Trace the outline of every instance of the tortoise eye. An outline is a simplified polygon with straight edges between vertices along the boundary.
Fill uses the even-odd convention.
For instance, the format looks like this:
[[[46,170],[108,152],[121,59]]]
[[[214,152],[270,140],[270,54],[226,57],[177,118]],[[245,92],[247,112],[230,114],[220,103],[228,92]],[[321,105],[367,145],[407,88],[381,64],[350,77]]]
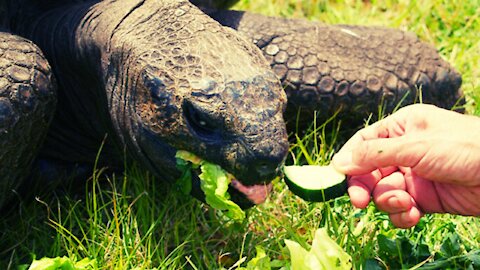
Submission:
[[[183,111],[188,125],[193,132],[198,136],[204,140],[220,140],[221,136],[220,128],[208,114],[198,109],[192,104],[189,102],[184,102]]]

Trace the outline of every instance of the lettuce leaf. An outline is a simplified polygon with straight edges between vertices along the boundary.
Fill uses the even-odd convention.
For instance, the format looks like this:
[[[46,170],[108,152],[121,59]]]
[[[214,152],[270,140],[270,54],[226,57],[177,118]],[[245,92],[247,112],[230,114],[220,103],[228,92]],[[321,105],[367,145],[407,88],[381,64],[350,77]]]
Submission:
[[[191,190],[191,168],[196,168],[200,167],[201,173],[199,177],[201,180],[201,188],[205,194],[207,204],[208,204],[215,209],[224,211],[227,217],[236,221],[243,221],[245,218],[245,212],[237,204],[230,200],[230,196],[228,193],[228,186],[232,180],[233,176],[229,174],[218,165],[206,161],[186,151],[181,150],[176,153],[177,163],[177,167],[182,170],[183,174],[179,181],[182,191]],[[186,166],[185,161],[190,167]]]
[[[230,196],[228,193],[228,186],[231,181],[231,179],[227,173],[218,165],[203,161],[200,166],[202,173],[198,176],[201,180],[201,188],[204,192],[206,196],[206,202],[215,209],[222,210],[226,210],[226,216],[234,220],[241,221],[245,219],[245,213],[237,204],[230,200]]]
[[[192,165],[189,161],[185,160],[182,156],[177,153],[176,158],[176,165],[177,169],[181,171],[182,175],[176,180],[175,185],[183,194],[188,195],[189,195],[192,189],[192,185],[191,178],[192,180],[192,175],[191,168],[192,170]]]
[[[270,259],[266,254],[265,250],[260,246],[256,246],[255,248],[257,253],[256,257],[252,259],[248,262],[246,267],[240,267],[236,269],[240,270],[271,270],[271,263]]]
[[[351,256],[346,253],[335,241],[330,238],[324,228],[320,228],[315,233],[315,234],[310,251],[308,251],[296,242],[289,240],[285,240],[285,244],[289,250],[291,257],[291,262],[292,270],[314,270],[330,269],[335,270],[352,269]]]
[[[28,269],[31,270],[55,270],[59,269],[64,270],[78,270],[97,269],[96,261],[88,258],[85,258],[79,261],[73,260],[65,256],[62,257],[50,258],[45,257],[39,260],[34,260]]]
[[[177,162],[178,164],[178,159],[185,161],[198,166],[203,160],[199,157],[194,154],[187,151],[182,150],[178,150],[176,153]]]

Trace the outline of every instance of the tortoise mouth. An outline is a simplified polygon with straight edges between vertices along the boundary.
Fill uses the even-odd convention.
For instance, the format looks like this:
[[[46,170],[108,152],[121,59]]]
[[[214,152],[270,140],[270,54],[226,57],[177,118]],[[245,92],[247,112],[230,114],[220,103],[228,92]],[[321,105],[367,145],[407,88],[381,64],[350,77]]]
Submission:
[[[237,177],[223,169],[218,165],[206,161],[190,152],[182,150],[178,150],[176,154],[177,164],[177,168],[191,172],[187,175],[191,180],[191,195],[201,201],[206,202],[207,194],[210,199],[231,201],[239,206],[243,209],[249,208],[257,204],[264,203],[272,189],[271,183],[275,176],[266,181],[258,181],[252,184],[244,184],[245,182],[238,179]],[[201,181],[205,181],[203,186]],[[186,179],[182,177],[183,181]]]
[[[269,195],[272,190],[272,183],[266,183],[251,185],[245,185],[240,181],[236,179],[232,179],[231,183],[229,184],[228,191],[231,200],[237,204],[243,209],[247,209],[259,204],[263,203],[267,199]],[[196,170],[192,170],[192,186],[191,195],[205,203],[205,195],[201,187],[201,181],[202,181],[199,177],[200,172]]]
[[[272,184],[270,183],[266,184],[248,185],[250,186],[244,185],[239,181],[237,179],[233,179],[231,183],[230,182],[230,187],[239,192],[243,195],[251,202],[254,204],[260,204],[264,202],[265,202],[272,189]]]

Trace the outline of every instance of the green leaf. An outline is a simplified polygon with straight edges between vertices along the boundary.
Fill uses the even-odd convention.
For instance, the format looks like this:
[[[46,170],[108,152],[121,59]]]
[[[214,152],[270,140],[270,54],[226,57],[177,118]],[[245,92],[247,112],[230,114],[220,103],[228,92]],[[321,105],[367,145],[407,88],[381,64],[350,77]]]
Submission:
[[[96,269],[96,260],[87,258],[85,258],[75,263],[75,269],[78,270]]]
[[[251,259],[247,264],[246,270],[269,270],[271,269],[270,258],[266,255],[265,251],[262,247],[258,246],[255,246],[257,254],[255,258]]]
[[[201,188],[205,194],[205,199],[208,204],[215,209],[226,211],[225,216],[236,221],[243,221],[245,218],[245,212],[237,204],[230,200],[230,196],[228,193],[228,186],[232,180],[229,174],[218,165],[205,161],[191,153],[181,150],[176,152],[177,164],[177,168],[182,171],[182,176],[177,180],[177,184],[182,192],[186,194],[190,193],[192,187],[191,180],[192,175],[191,168],[200,167],[202,173],[199,176],[201,183]]]
[[[308,254],[308,251],[303,248],[300,244],[291,240],[285,239],[285,243],[290,253],[291,260],[292,270],[307,270],[309,269],[305,263],[305,259]]]
[[[479,267],[480,269],[480,251],[476,251],[474,252],[473,252],[467,255],[467,258],[473,263],[475,267]]]
[[[287,247],[290,250],[292,270],[304,270],[339,269],[337,270],[351,269],[352,267],[351,257],[332,239],[328,235],[325,229],[321,228],[316,231],[315,234],[310,251],[308,251],[299,244],[290,240],[285,240]]]
[[[384,235],[383,234],[379,234],[377,237],[378,245],[379,245],[379,249],[383,252],[390,255],[396,255],[398,252],[396,241],[388,238]]]
[[[412,243],[409,238],[405,236],[400,236],[402,237],[397,237],[396,242],[398,246],[398,242],[400,246],[400,252],[402,252],[402,254],[413,254],[415,249],[414,248]]]
[[[226,216],[234,220],[241,221],[245,219],[245,213],[239,206],[229,199],[231,199],[227,191],[228,190],[228,186],[231,180],[228,176],[226,172],[218,165],[214,164],[204,161],[203,160],[200,167],[202,172],[199,176],[201,180],[201,188],[204,192],[206,197],[206,202],[212,207],[219,210],[226,210]]]
[[[419,258],[424,259],[428,258],[431,254],[430,249],[428,245],[424,243],[421,243],[420,245],[419,243],[413,251],[414,255]]]
[[[455,256],[461,254],[460,247],[460,242],[459,238],[457,234],[450,232],[443,242],[440,251],[443,255],[444,257],[448,257]]]
[[[178,150],[176,153],[175,157],[178,159],[180,159],[191,163],[195,165],[199,165],[202,161],[202,159],[194,154],[187,151],[182,150]]]
[[[374,259],[367,259],[365,263],[365,268],[363,269],[370,270],[383,270],[384,268],[380,265],[378,261]]]
[[[186,195],[190,194],[192,187],[192,175],[191,170],[192,166],[191,163],[184,160],[180,158],[177,158],[176,165],[177,169],[179,169],[182,173],[182,174],[180,178],[176,180],[175,184],[178,189],[184,194]]]
[[[85,258],[80,261],[76,262],[73,260],[65,256],[62,257],[50,258],[45,257],[39,260],[34,260],[28,269],[31,270],[58,270],[56,269],[65,270],[79,270],[96,269],[96,261],[91,259]]]
[[[328,235],[325,229],[318,229],[315,234],[315,238],[313,240],[311,252],[312,250],[315,254],[326,267],[325,269],[352,269],[351,261],[351,257],[332,239]]]
[[[17,270],[27,270],[29,268],[29,264],[22,264],[17,266]]]
[[[39,260],[34,260],[31,265],[29,269],[30,270],[54,270],[58,269],[67,270],[74,270],[73,264],[71,262],[68,257],[58,257],[54,258],[43,258]]]

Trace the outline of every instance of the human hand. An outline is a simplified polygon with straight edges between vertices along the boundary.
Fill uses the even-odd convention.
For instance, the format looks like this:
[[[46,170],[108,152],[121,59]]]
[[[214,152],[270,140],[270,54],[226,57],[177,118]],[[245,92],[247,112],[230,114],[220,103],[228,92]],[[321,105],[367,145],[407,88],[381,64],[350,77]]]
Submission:
[[[379,209],[388,213],[393,224],[398,227],[407,228],[416,225],[423,213],[447,213],[480,216],[480,118],[469,116],[427,105],[418,104],[405,107],[393,114],[357,132],[333,158],[332,163],[339,171],[349,175],[348,192],[353,205],[360,208],[366,208],[372,196],[374,202]]]

